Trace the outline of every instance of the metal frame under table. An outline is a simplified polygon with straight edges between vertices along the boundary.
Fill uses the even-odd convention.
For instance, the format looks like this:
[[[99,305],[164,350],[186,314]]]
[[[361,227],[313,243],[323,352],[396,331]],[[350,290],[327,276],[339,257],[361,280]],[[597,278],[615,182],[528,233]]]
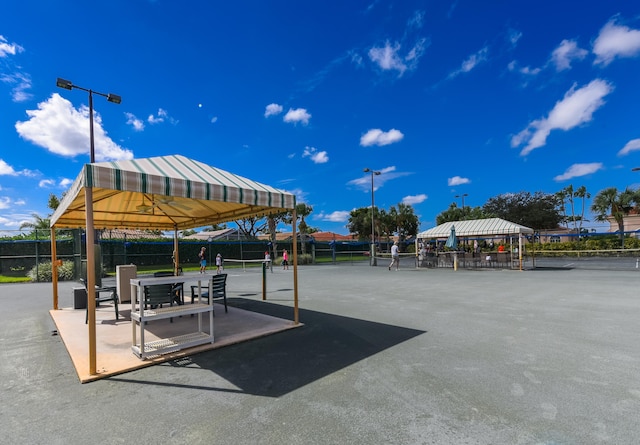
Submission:
[[[139,278],[130,279],[131,291],[132,352],[143,360],[150,357],[178,351],[186,348],[208,343],[213,343],[214,339],[213,322],[214,315],[213,308],[213,299],[209,300],[208,304],[203,303],[199,298],[194,304],[144,309],[144,287],[149,285],[185,283],[185,279],[181,276],[171,276],[167,277]],[[145,325],[147,321],[157,320],[192,314],[197,314],[197,330],[179,336],[171,337],[145,343]],[[209,295],[212,295],[212,277],[203,275],[198,278],[199,295],[203,283],[208,281]],[[203,314],[209,314],[209,332],[203,331]],[[140,342],[138,342],[137,333],[139,329]]]

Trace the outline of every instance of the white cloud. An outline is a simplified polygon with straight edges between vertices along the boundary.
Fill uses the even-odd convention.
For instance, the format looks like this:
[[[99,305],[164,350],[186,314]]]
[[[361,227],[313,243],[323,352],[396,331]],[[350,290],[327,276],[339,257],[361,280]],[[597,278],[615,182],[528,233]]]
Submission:
[[[413,205],[418,204],[423,202],[428,198],[426,194],[419,194],[417,195],[410,195],[403,198],[402,199],[402,203],[408,205]]]
[[[2,210],[10,208],[11,204],[11,202],[10,198],[6,197],[0,197],[0,209],[2,209]]]
[[[591,174],[603,168],[603,163],[587,163],[585,164],[573,164],[561,175],[554,177],[554,180],[558,182],[567,180],[575,177],[579,177]]]
[[[283,118],[284,122],[293,123],[301,122],[303,125],[307,125],[311,116],[307,111],[308,110],[301,108],[296,109],[291,109],[287,112]]]
[[[487,61],[488,57],[488,48],[489,47],[485,46],[477,52],[473,54],[463,61],[460,68],[456,70],[449,74],[448,78],[453,78],[463,73],[467,73],[483,62]]]
[[[369,59],[384,71],[398,71],[400,77],[408,70],[412,70],[416,68],[418,63],[424,52],[426,44],[426,39],[422,38],[417,41],[407,52],[403,57],[400,53],[401,45],[398,41],[392,44],[388,41],[385,42],[384,46],[371,48],[368,53]]]
[[[140,119],[137,118],[134,114],[126,112],[125,115],[127,119],[126,123],[132,126],[135,131],[143,131],[144,129],[144,122]]]
[[[317,164],[326,163],[329,159],[326,151],[318,151],[316,148],[307,146],[305,147],[302,157],[310,157],[313,162]]]
[[[173,124],[175,124],[178,122],[176,120],[169,116],[167,111],[161,108],[159,108],[157,114],[155,115],[152,114],[148,116],[147,121],[151,124],[157,124],[162,123],[166,121],[168,121]]]
[[[38,186],[41,188],[51,188],[56,187],[60,189],[66,190],[73,182],[73,180],[66,178],[62,178],[56,185],[56,181],[52,179],[44,179],[38,182]]]
[[[571,62],[575,60],[582,60],[588,55],[588,51],[578,47],[576,40],[568,40],[564,39],[560,44],[552,53],[551,57],[551,61],[555,66],[557,71],[563,71],[571,68]]]
[[[624,147],[618,152],[618,156],[623,156],[628,154],[633,151],[637,151],[640,150],[640,139],[633,139],[626,143]]]
[[[323,221],[334,222],[347,222],[350,216],[350,211],[335,211],[328,214],[322,213],[313,219],[319,219]]]
[[[8,164],[2,159],[0,159],[0,175],[5,175],[16,176],[17,172],[13,169],[13,167]]]
[[[383,47],[374,47],[370,49],[368,54],[371,61],[375,63],[383,70],[398,70],[401,76],[407,68],[402,59],[398,54],[401,45],[397,42],[392,46],[388,40]]]
[[[632,29],[626,26],[618,25],[615,18],[604,25],[593,44],[593,53],[597,56],[593,64],[601,64],[605,66],[612,62],[616,57],[621,58],[627,58],[636,56],[640,54],[640,30]]]
[[[264,117],[268,117],[272,115],[276,115],[280,114],[283,110],[283,108],[281,105],[274,103],[270,103],[272,104],[267,105],[265,110]]]
[[[425,12],[423,11],[418,10],[413,13],[413,14],[409,19],[407,22],[407,27],[410,29],[420,29],[422,28],[424,24],[424,20]]]
[[[514,29],[509,29],[507,35],[507,40],[511,46],[511,47],[515,47],[522,36],[522,32]]]
[[[396,172],[396,166],[391,166],[376,171],[380,171],[380,175],[374,175],[374,191],[383,186],[387,181],[412,174],[407,172]],[[371,192],[371,172],[364,172],[363,176],[347,182],[348,185],[352,185],[360,189],[365,192]]]
[[[567,131],[580,125],[591,121],[596,110],[605,104],[604,97],[613,91],[613,85],[601,79],[597,79],[577,90],[575,83],[566,94],[563,99],[557,102],[546,118],[535,120],[519,133],[513,136],[511,142],[512,147],[526,144],[519,154],[523,156],[546,144],[546,140],[552,130],[557,129]]]
[[[382,146],[387,145],[398,142],[402,140],[404,136],[399,130],[392,129],[387,132],[385,132],[380,129],[371,129],[365,134],[361,137],[360,142],[360,146],[368,146],[375,145]]]
[[[38,110],[27,110],[28,121],[18,122],[14,125],[18,133],[22,138],[46,149],[52,153],[67,157],[74,157],[80,155],[86,155],[90,152],[88,131],[89,123],[89,108],[82,105],[78,111],[68,101],[55,92],[49,99],[38,104]],[[134,155],[131,151],[121,147],[108,137],[102,126],[100,114],[94,111],[94,130],[95,152],[96,161],[132,159]]]
[[[470,179],[461,177],[459,176],[453,176],[455,177],[448,178],[448,186],[454,186],[471,183]]]
[[[4,36],[0,35],[0,58],[8,57],[6,55],[15,55],[20,52],[24,51],[24,48],[19,45],[15,43],[9,43]]]
[[[0,75],[0,81],[8,84],[12,86],[12,98],[14,102],[23,102],[30,99],[34,96],[26,91],[32,87],[31,76],[25,73],[19,72],[14,72],[16,73]]]
[[[19,67],[11,67],[16,71],[12,73],[0,73],[0,81],[1,81],[12,86],[11,94],[13,102],[23,102],[30,99],[34,96],[26,91],[32,87],[31,77],[29,74],[21,72]],[[14,56],[19,53],[24,51],[24,48],[15,43],[9,43],[5,37],[0,34],[0,59],[8,59],[9,56]],[[8,67],[12,65],[11,63],[7,63]]]

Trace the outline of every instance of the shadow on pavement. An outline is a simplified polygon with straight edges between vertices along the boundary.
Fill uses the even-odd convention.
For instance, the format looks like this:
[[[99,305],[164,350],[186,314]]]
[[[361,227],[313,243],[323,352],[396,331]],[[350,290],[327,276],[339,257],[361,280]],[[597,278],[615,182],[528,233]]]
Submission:
[[[201,369],[207,369],[234,385],[238,390],[209,387],[204,381],[197,389],[243,393],[271,397],[279,397],[389,348],[422,334],[427,331],[406,328],[319,312],[300,309],[300,320],[303,327],[212,351],[208,351],[172,361],[159,366],[196,366]],[[290,317],[293,308],[266,302],[234,298],[228,302],[238,308],[283,318]],[[168,382],[149,382],[112,376],[107,380],[166,386],[182,386]]]

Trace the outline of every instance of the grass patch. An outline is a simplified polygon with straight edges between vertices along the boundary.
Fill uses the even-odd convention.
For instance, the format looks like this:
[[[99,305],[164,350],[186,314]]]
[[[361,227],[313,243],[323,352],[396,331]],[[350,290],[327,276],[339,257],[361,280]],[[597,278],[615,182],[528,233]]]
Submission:
[[[8,276],[0,275],[0,284],[5,283],[18,283],[31,282],[31,278],[27,277],[12,277]]]

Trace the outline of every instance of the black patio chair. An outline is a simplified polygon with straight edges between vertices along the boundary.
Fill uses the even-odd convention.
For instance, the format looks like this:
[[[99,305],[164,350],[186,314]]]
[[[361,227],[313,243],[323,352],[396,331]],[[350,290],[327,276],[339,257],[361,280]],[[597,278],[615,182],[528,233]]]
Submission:
[[[118,302],[117,287],[103,287],[95,286],[95,301],[97,307],[102,302],[107,302],[111,301],[114,305],[116,320],[119,320]],[[84,286],[87,291],[87,284],[85,280],[81,278],[80,281]],[[88,305],[87,305],[85,321],[86,325],[88,322]],[[108,294],[105,296],[102,294]],[[88,291],[87,294],[88,297]]]
[[[224,303],[226,314],[228,311],[227,305],[226,290],[226,284],[227,274],[218,274],[213,276],[212,280],[212,300],[222,299]],[[198,285],[191,285],[191,304],[193,304],[197,296],[198,298],[198,291],[197,293]],[[209,292],[208,288],[202,288],[200,296],[202,298],[209,302]]]
[[[176,295],[174,289],[174,285],[169,283],[170,284],[157,284],[144,286],[144,301],[142,302],[145,310],[148,307],[155,309],[166,304],[172,307],[176,299]],[[173,322],[173,318],[171,317],[169,322]]]
[[[184,305],[184,282],[180,282],[175,284],[174,282],[172,291],[175,297],[174,302],[179,305]],[[174,271],[158,271],[153,274],[154,277],[165,277],[174,276]]]

